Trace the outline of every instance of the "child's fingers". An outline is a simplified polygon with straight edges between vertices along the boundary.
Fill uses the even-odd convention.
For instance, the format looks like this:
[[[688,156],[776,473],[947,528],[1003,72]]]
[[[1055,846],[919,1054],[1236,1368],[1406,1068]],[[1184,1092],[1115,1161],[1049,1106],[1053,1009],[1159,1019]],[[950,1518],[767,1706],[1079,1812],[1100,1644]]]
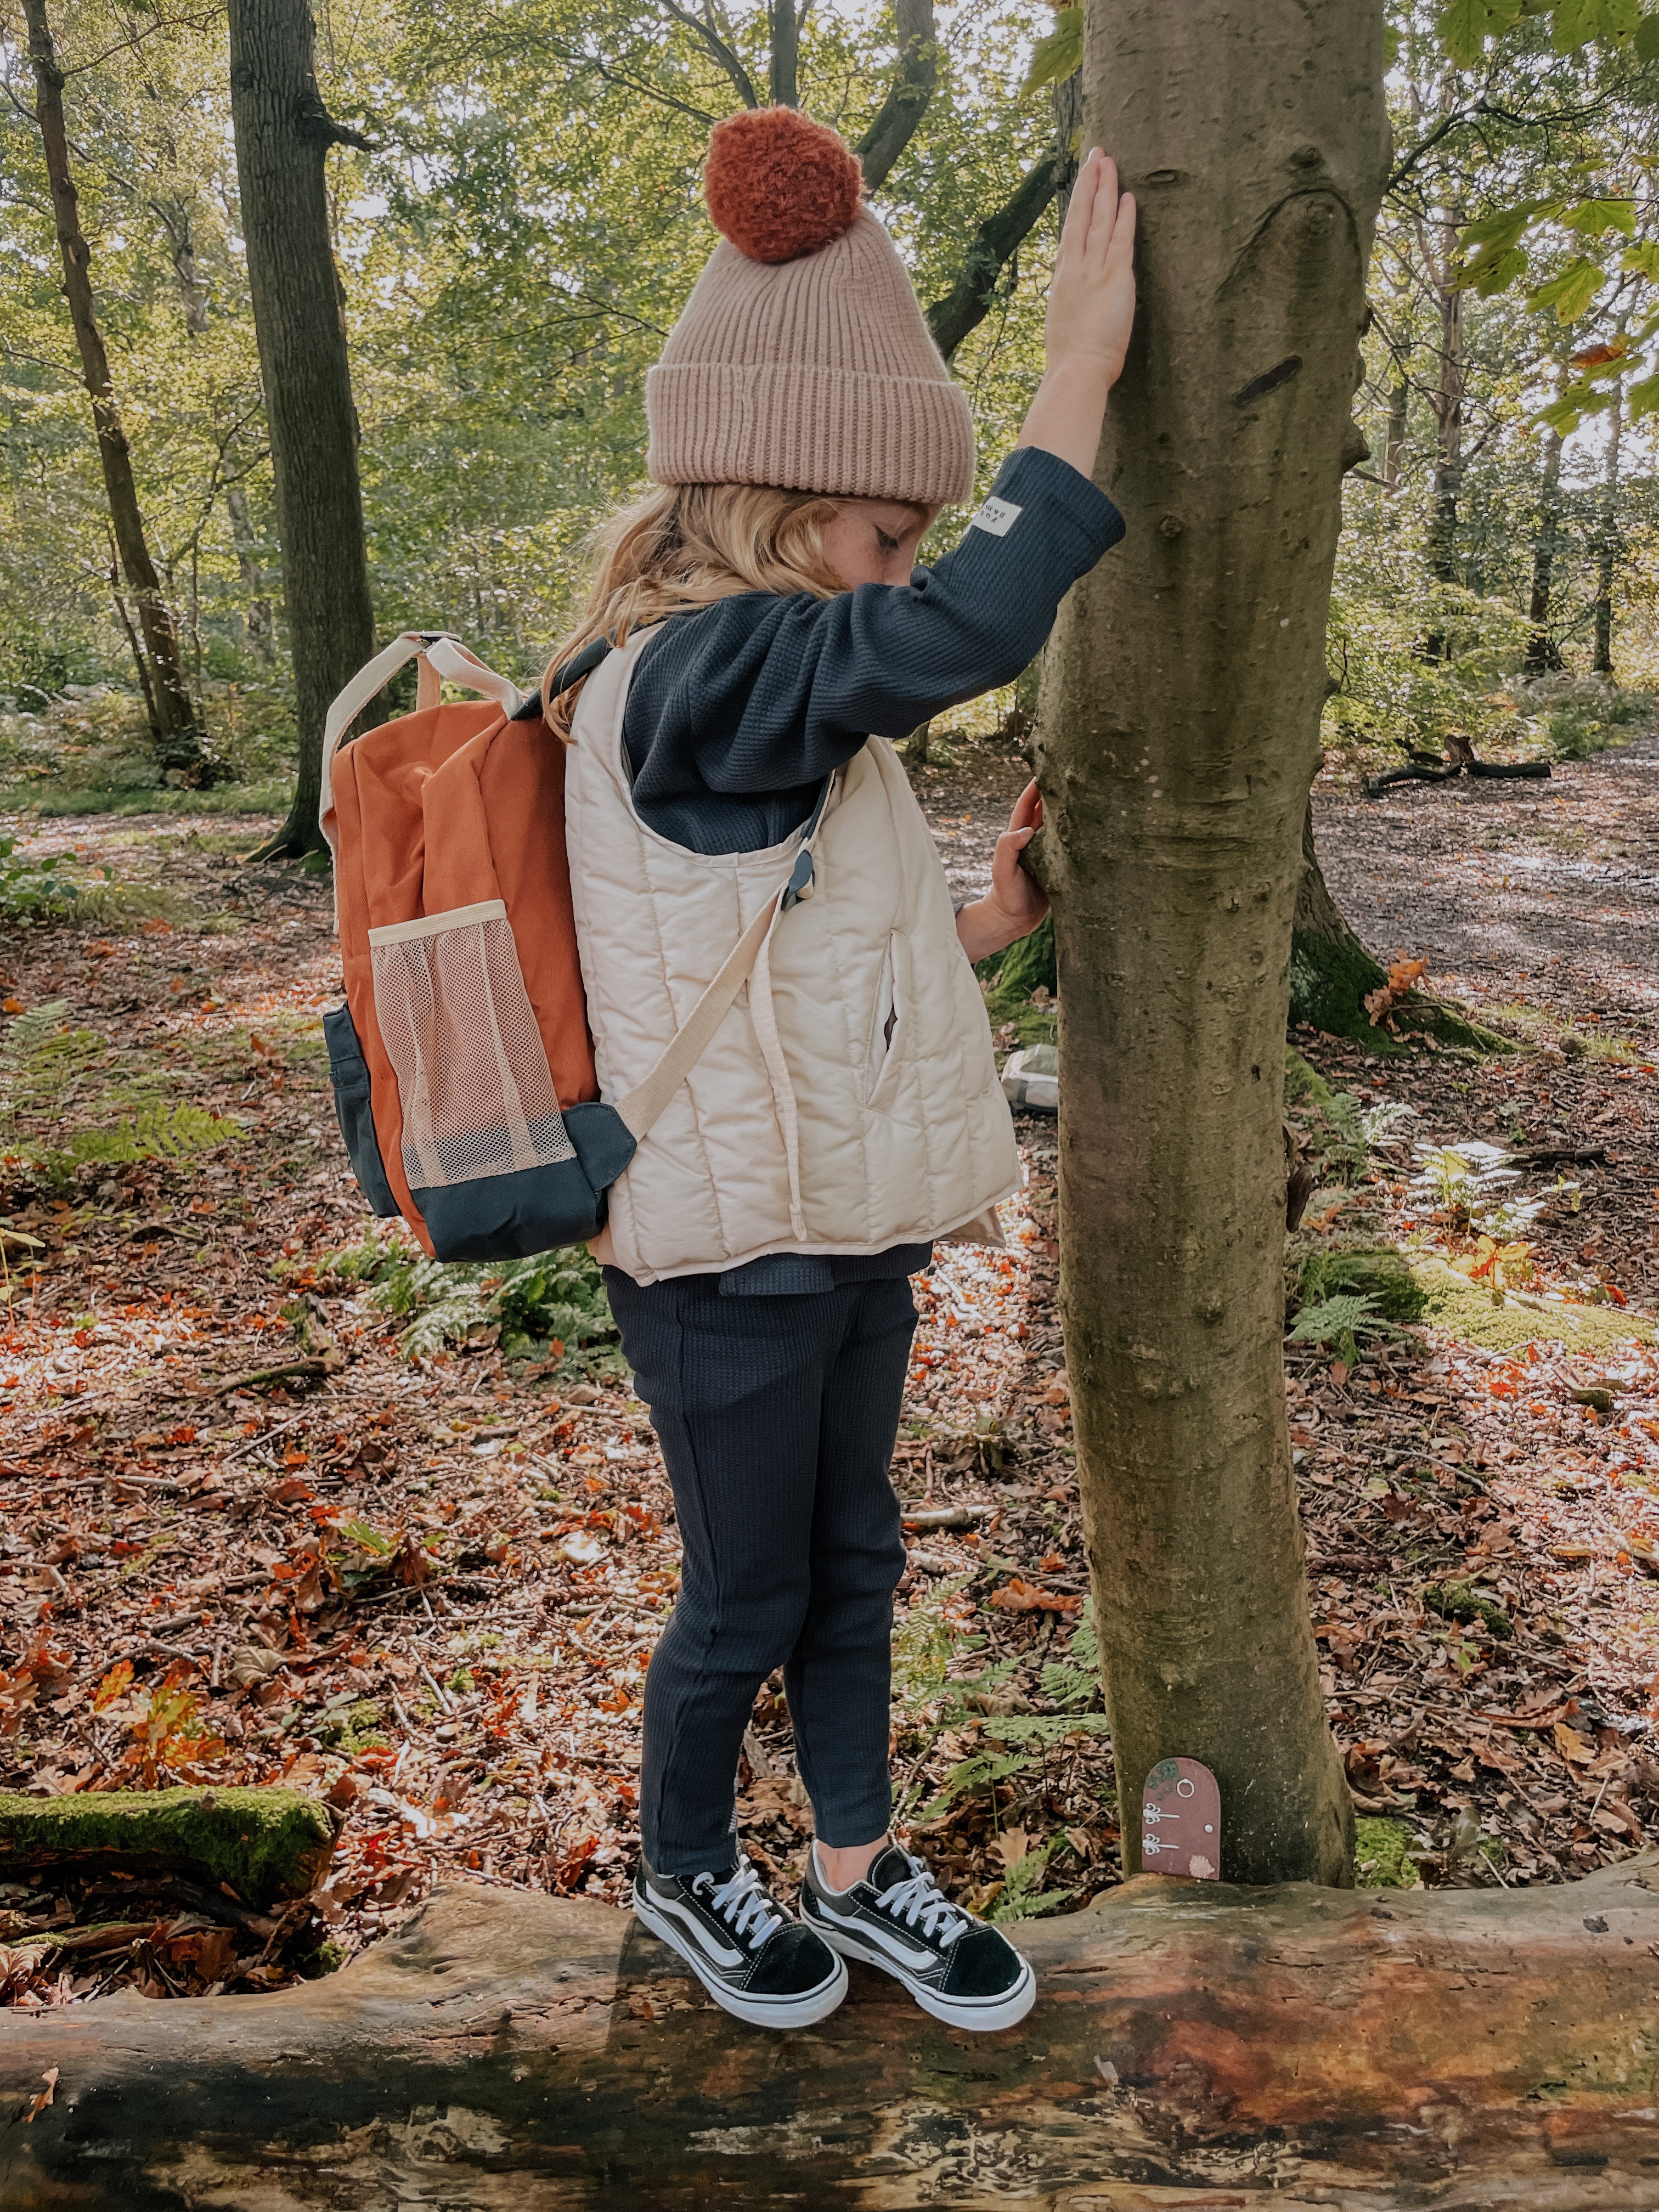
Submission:
[[[1137,204],[1133,196],[1126,194],[1118,202],[1116,218],[1108,248],[1106,266],[1109,274],[1115,274],[1125,266],[1132,264],[1137,223]]]
[[[1043,816],[1042,796],[1037,783],[1032,780],[1023,790],[1010,816],[1009,831],[1034,830],[1042,825]]]
[[[1055,273],[1083,258],[1086,252],[1090,223],[1100,177],[1102,163],[1098,148],[1087,155],[1073,186],[1062,230]]]
[[[1119,208],[1118,173],[1115,161],[1103,155],[1099,167],[1097,186],[1091,205],[1091,216],[1085,257],[1092,271],[1103,268],[1115,236]]]

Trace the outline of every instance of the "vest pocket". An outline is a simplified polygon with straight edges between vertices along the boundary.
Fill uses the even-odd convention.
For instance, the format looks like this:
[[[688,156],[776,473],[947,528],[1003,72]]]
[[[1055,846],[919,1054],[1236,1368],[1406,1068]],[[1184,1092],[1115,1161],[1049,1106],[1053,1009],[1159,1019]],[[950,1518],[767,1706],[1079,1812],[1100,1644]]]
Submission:
[[[428,1192],[571,1162],[576,1154],[557,1105],[545,1048],[526,989],[504,903],[492,901],[368,931],[376,1017],[398,1082],[403,1118],[402,1160],[410,1189]]]
[[[885,947],[866,1048],[866,1103],[872,1106],[886,1106],[895,1088],[904,1012],[902,974],[903,942],[898,932],[891,934]]]

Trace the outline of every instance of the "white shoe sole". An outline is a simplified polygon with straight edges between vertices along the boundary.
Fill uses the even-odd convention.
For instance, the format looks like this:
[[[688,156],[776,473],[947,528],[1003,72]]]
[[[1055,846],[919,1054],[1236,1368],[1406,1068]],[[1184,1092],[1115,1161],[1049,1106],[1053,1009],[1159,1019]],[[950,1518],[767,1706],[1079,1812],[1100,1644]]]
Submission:
[[[1036,1975],[1029,1961],[1023,1959],[1021,1977],[1011,1990],[995,2000],[963,2000],[943,1996],[917,1981],[899,1965],[854,1935],[817,1917],[803,1916],[804,1923],[845,1957],[874,1966],[900,1982],[925,2012],[945,2023],[971,2032],[991,2033],[1016,2025],[1030,2012],[1036,1999]]]
[[[844,1962],[836,1955],[835,1976],[815,1990],[789,1996],[758,1996],[732,1990],[708,1970],[691,1948],[688,1937],[673,1923],[642,1902],[635,1892],[631,1908],[644,1925],[685,1962],[719,2007],[748,2024],[780,2030],[806,2027],[823,2020],[839,2006],[848,1993],[848,1979]]]

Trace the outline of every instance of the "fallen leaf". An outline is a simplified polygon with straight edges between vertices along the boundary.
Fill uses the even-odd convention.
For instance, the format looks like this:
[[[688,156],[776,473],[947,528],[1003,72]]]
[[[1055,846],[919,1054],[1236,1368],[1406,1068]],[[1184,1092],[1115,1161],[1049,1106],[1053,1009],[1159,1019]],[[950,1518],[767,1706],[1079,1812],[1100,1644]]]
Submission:
[[[60,2070],[56,2065],[47,2068],[40,2077],[45,2085],[44,2088],[33,2095],[25,2116],[26,2124],[32,2124],[37,2116],[54,2103],[56,2087],[60,2078]]]

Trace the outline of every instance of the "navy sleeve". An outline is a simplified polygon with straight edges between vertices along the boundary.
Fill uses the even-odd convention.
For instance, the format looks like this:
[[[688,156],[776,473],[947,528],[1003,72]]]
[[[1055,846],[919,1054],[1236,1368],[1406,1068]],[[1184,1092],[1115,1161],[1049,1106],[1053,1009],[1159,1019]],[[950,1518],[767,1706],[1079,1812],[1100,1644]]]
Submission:
[[[823,778],[853,757],[871,733],[897,738],[950,708],[1013,679],[1041,649],[1066,589],[1125,534],[1115,506],[1068,463],[1037,448],[1019,448],[1005,463],[990,497],[957,545],[933,568],[918,568],[908,586],[865,585],[830,599],[749,592],[669,623],[642,650],[629,692],[623,727],[637,809],[647,824],[674,842],[708,854],[756,849],[782,841],[806,817]]]

